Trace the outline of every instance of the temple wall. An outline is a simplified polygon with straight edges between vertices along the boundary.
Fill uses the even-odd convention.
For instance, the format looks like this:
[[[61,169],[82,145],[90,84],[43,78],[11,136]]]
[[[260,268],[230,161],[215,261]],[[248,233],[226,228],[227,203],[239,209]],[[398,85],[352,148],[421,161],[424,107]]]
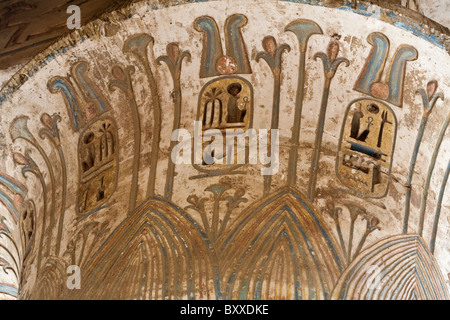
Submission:
[[[0,259],[1,283],[8,284],[9,292],[0,297],[39,298],[146,298],[343,299],[449,299],[447,275],[450,271],[450,198],[445,186],[449,170],[450,139],[446,130],[449,121],[450,59],[443,40],[393,12],[373,5],[339,6],[288,1],[245,1],[227,0],[175,5],[134,4],[105,21],[95,21],[49,49],[40,59],[26,64],[2,90],[1,109],[0,197],[3,204],[0,223]],[[271,175],[262,175],[265,164],[220,164],[219,155],[214,164],[174,164],[170,156],[177,142],[170,142],[174,129],[185,129],[194,137],[194,121],[223,133],[228,129],[279,130],[279,168]],[[71,290],[66,287],[68,265],[81,267],[81,290]],[[370,276],[382,275],[384,281],[375,291],[387,288],[385,294],[374,294]],[[20,74],[27,74],[27,81],[18,81]],[[414,279],[411,275],[412,269],[419,270]],[[362,286],[352,294],[351,286]],[[410,289],[421,285],[426,291]]]

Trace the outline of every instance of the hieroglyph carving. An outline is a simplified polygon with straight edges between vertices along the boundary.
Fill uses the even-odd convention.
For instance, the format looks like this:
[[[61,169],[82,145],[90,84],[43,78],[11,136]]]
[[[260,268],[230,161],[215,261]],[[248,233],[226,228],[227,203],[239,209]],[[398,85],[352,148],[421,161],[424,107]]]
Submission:
[[[93,210],[104,204],[114,191],[117,183],[118,153],[118,142],[116,125],[112,118],[103,118],[95,122],[84,130],[79,139],[79,166],[80,178],[77,205],[78,212],[83,215]]]
[[[200,92],[196,120],[202,122],[202,131],[203,137],[202,154],[211,143],[214,128],[225,135],[227,129],[240,129],[235,135],[243,135],[245,130],[251,128],[253,112],[253,88],[249,81],[236,75],[252,73],[244,40],[240,29],[247,24],[247,18],[239,13],[227,17],[225,24],[225,41],[226,55],[223,55],[221,40],[219,30],[214,19],[208,16],[201,16],[195,20],[194,26],[196,30],[203,33],[203,45],[200,72],[200,78],[220,76],[206,83]],[[230,173],[241,165],[234,165],[239,157],[247,156],[235,154],[227,156],[227,152],[234,152],[227,149],[224,140],[223,154],[212,153],[213,159],[233,159],[233,164],[218,167],[213,164],[193,165],[198,171],[205,173],[197,177],[203,177],[212,174]]]

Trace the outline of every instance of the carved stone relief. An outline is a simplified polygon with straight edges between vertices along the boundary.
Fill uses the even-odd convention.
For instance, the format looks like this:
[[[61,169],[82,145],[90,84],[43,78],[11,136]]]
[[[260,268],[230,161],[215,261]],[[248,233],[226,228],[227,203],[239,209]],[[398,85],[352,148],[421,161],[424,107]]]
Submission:
[[[373,197],[381,197],[385,195],[389,184],[391,168],[396,137],[397,123],[395,115],[390,107],[380,101],[369,99],[360,99],[351,103],[347,109],[341,135],[338,154],[336,161],[336,166],[337,174],[342,183],[351,188],[354,192],[367,195]]]
[[[450,272],[450,248],[445,244],[449,222],[447,182],[450,173],[448,127],[450,119],[444,95],[449,93],[448,57],[439,42],[403,31],[392,20],[372,27],[359,9],[288,1],[209,1],[156,8],[145,2],[137,4],[132,18],[123,17],[115,33],[94,37],[87,35],[66,52],[35,69],[34,79],[1,96],[1,135],[8,147],[0,156],[0,181],[0,275],[7,278],[9,287],[0,285],[0,293],[19,298],[108,299],[371,299],[394,298],[450,299],[443,274]],[[280,130],[279,172],[266,177],[248,163],[249,141],[244,132],[252,128]],[[171,154],[178,143],[171,136],[179,128],[195,134],[194,121],[201,126],[201,154],[211,150],[218,134],[224,136],[222,152],[214,149],[209,159],[183,164],[172,162]],[[78,265],[83,271],[82,290],[72,291],[65,287],[67,265]],[[229,149],[225,138],[230,132],[246,141],[244,150]],[[371,290],[371,274],[386,276],[380,290]],[[442,70],[436,70],[429,61],[442,62]],[[239,9],[229,14],[230,2]],[[91,26],[105,27],[99,20]],[[413,295],[410,287],[421,288]]]
[[[118,153],[118,141],[116,125],[112,118],[107,117],[98,120],[87,127],[80,135],[78,150],[80,179],[78,195],[78,210],[80,214],[85,214],[93,210],[97,209],[109,199],[114,191],[117,183]]]

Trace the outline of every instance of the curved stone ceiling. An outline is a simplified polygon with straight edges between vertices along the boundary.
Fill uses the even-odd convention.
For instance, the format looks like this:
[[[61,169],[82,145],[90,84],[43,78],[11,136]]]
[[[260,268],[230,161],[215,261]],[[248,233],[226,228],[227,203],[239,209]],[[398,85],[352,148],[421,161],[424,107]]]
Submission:
[[[426,26],[387,7],[303,1],[241,1],[233,0],[190,3],[136,3],[93,22],[59,41],[30,61],[9,81],[0,94],[2,150],[0,160],[0,298],[49,299],[448,299],[450,201],[446,188],[449,172],[450,141],[448,137],[449,55],[445,48],[448,35],[430,33]]]

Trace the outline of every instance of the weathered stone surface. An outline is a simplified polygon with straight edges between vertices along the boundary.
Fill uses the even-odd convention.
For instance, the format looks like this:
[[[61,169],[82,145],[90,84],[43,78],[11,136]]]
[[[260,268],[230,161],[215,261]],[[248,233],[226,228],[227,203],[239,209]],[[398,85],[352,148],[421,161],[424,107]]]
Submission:
[[[398,298],[449,299],[445,276],[450,272],[450,199],[445,188],[450,148],[448,136],[449,56],[444,44],[424,32],[412,33],[397,20],[395,12],[375,7],[355,9],[332,0],[325,6],[285,1],[248,1],[228,0],[173,5],[136,3],[65,37],[23,67],[1,92],[0,217],[0,279],[10,287],[0,287],[1,297],[73,299],[83,298],[166,299],[281,299],[384,298],[365,287],[354,294],[345,288],[361,285],[374,272],[392,277],[376,283],[376,291],[386,287],[391,299],[397,289],[403,293]],[[178,143],[170,140],[175,129],[185,129],[193,138],[196,119],[203,125],[199,133],[206,139],[211,128],[223,133],[230,129],[279,129],[279,169],[272,175],[261,175],[265,163],[219,164],[231,151],[215,152],[215,163],[174,164],[170,155]],[[75,264],[81,269],[81,290],[66,288],[67,267]],[[245,160],[245,152],[235,152],[229,158]],[[413,294],[410,286],[426,287],[425,291]],[[413,268],[422,274],[412,279],[408,275]],[[363,278],[354,278],[351,272],[359,272]],[[387,261],[385,273],[381,261]]]

